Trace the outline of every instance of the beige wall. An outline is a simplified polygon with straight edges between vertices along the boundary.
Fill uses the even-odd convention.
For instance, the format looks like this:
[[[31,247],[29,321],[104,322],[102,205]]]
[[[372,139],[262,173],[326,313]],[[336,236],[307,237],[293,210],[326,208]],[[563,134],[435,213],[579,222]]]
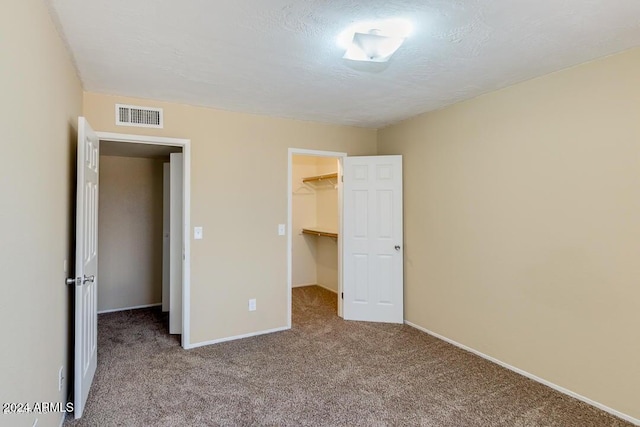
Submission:
[[[338,292],[338,240],[325,237],[316,238],[317,257],[316,255],[317,267],[317,283],[326,288]],[[334,186],[328,186],[320,186],[317,190],[317,224],[319,228],[330,230],[339,230],[338,191]],[[317,175],[333,173],[338,171],[338,160],[334,158],[329,158],[317,157]]]
[[[337,187],[330,185],[321,185],[316,187],[316,193],[317,203],[316,207],[317,227],[324,228],[331,230],[338,230],[339,226],[338,197]],[[316,174],[321,175],[338,172],[338,159],[332,158],[316,157]]]
[[[163,198],[163,161],[158,159],[112,156],[100,156],[99,243],[98,259],[100,282],[98,293],[98,311],[110,310],[154,304],[162,302],[162,242]]]
[[[0,252],[2,296],[0,300],[0,322],[3,326],[3,342],[0,354],[0,402],[66,402],[67,384],[58,392],[58,369],[64,365],[65,376],[69,379],[68,350],[70,316],[69,291],[65,284],[64,260],[70,259],[72,188],[77,118],[82,113],[82,89],[69,56],[52,23],[43,2],[39,0],[12,0],[3,2],[0,24],[0,126],[2,130],[2,154],[0,158],[0,184],[3,201],[0,210]],[[31,426],[37,416],[39,427],[60,425],[60,413],[0,415],[0,425]]]
[[[289,147],[348,152],[363,155],[376,153],[376,131],[372,130],[236,113],[184,105],[88,93],[84,95],[84,113],[96,131],[144,134],[191,139],[192,183],[191,225],[203,225],[205,239],[191,242],[191,341],[195,343],[287,326],[286,238],[277,234],[277,223],[287,223],[287,169]],[[116,102],[138,105],[164,107],[165,126],[163,130],[114,126],[114,106]],[[257,309],[254,313],[246,310],[249,298],[257,298]]]
[[[317,175],[316,157],[295,155],[292,158],[292,279],[292,287],[303,286],[317,283],[316,250],[316,239],[312,236],[302,234],[302,228],[315,226],[317,217],[316,196],[315,189],[310,185],[302,182],[303,178]]]
[[[533,80],[383,129],[379,133],[379,153],[404,155],[405,257],[405,305],[407,320],[629,415],[640,418],[640,313],[638,309],[640,266],[640,94],[640,50],[635,50]]]
[[[317,283],[323,287],[338,293],[338,244],[335,239],[327,237],[316,238],[317,257],[316,255],[317,269]]]

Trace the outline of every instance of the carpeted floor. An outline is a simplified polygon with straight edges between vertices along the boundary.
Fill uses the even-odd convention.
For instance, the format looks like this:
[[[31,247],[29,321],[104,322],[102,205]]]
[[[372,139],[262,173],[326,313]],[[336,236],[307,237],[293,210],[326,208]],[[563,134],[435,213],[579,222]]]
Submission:
[[[167,334],[166,318],[156,308],[99,315],[98,367],[83,418],[79,421],[67,420],[65,426],[211,426],[219,425],[320,426],[548,426],[631,426],[619,419],[407,326],[342,321],[336,314],[336,295],[321,288],[314,286],[293,289],[293,328],[288,331],[214,345],[187,351],[182,350],[177,339]]]

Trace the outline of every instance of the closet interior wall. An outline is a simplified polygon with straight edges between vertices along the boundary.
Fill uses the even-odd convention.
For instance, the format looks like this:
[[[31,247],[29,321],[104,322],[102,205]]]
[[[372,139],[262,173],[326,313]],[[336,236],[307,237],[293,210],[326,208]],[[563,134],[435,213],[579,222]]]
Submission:
[[[98,289],[98,311],[106,311],[160,304],[162,296],[162,277],[163,159],[112,156],[100,155],[99,223],[98,228],[99,237],[98,258],[100,281]]]

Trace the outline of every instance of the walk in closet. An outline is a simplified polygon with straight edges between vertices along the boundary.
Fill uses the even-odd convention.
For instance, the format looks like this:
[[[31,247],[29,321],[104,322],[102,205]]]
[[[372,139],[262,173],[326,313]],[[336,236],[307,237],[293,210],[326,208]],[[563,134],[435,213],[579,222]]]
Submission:
[[[317,285],[336,293],[338,289],[338,243],[339,215],[338,192],[338,159],[325,157],[294,155],[292,167],[292,287],[298,287],[312,285]]]

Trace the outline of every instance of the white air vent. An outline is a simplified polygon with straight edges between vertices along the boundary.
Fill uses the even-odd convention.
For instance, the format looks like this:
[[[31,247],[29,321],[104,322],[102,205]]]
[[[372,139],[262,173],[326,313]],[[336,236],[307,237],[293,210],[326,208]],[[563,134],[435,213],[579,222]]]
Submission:
[[[150,128],[163,128],[163,110],[159,108],[144,107],[131,105],[117,104],[115,105],[116,125],[125,126],[145,127]]]

